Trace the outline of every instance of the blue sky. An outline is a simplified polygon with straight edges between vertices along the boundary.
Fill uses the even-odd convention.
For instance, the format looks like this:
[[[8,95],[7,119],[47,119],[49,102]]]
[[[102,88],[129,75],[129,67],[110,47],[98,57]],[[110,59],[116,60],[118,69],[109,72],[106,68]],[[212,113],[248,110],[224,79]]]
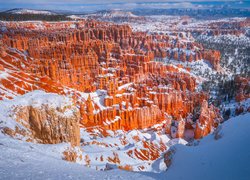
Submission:
[[[24,8],[40,9],[59,10],[85,11],[99,10],[108,9],[124,9],[147,8],[202,8],[206,7],[211,8],[220,6],[224,6],[226,5],[231,7],[250,8],[250,0],[230,0],[232,1],[224,0],[189,0],[185,1],[181,0],[0,0],[0,9]]]

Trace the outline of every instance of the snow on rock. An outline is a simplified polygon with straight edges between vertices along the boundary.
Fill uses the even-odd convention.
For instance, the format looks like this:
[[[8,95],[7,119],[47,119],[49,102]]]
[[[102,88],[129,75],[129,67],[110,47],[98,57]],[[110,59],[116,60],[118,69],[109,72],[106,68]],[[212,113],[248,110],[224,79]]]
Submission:
[[[96,128],[81,128],[81,146],[83,150],[83,159],[85,160],[85,164],[92,169],[103,170],[107,169],[107,164],[109,168],[116,168],[136,171],[159,172],[163,171],[167,168],[162,159],[160,158],[170,146],[177,144],[186,144],[187,142],[182,139],[170,139],[169,136],[161,132],[162,129],[160,127],[158,132],[147,129],[141,130],[134,130],[127,132],[121,130],[113,131],[107,131],[103,129],[95,127]]]
[[[72,101],[68,97],[59,95],[54,93],[47,93],[43,91],[40,90],[36,90],[25,94],[22,96],[17,96],[13,99],[15,100],[6,100],[0,101],[0,105],[3,105],[7,107],[14,106],[28,106],[39,107],[43,105],[48,105],[53,108],[61,108],[73,105]]]
[[[130,12],[122,11],[110,11],[112,12],[107,12],[102,15],[105,17],[137,17],[137,16]]]
[[[170,167],[167,171],[159,173],[136,173],[128,172],[117,169],[106,171],[97,171],[90,168],[87,168],[80,164],[75,164],[61,160],[61,152],[69,146],[65,144],[47,145],[37,144],[16,140],[2,134],[0,134],[0,174],[2,179],[23,179],[27,178],[46,179],[171,179],[175,180],[182,179],[194,180],[199,179],[212,179],[219,180],[224,179],[231,180],[238,179],[240,180],[249,179],[250,163],[250,144],[249,139],[250,113],[238,116],[229,120],[224,123],[218,132],[220,135],[220,139],[216,134],[211,134],[201,140],[194,146],[175,145],[175,150],[173,156],[172,163]],[[160,170],[165,170],[165,166],[162,157],[155,162]],[[129,136],[139,134],[140,137],[144,135],[135,130],[127,135]],[[152,134],[144,136],[146,138],[152,138]],[[112,139],[107,138],[107,142],[112,142]],[[95,149],[97,154],[99,149]],[[107,152],[112,150],[107,148]]]
[[[61,154],[68,146],[67,144],[47,145],[41,144],[37,144],[25,142],[13,139],[0,133],[0,173],[1,179],[51,179],[53,180],[60,179],[108,179],[112,180],[123,179],[140,179],[149,180],[154,178],[142,174],[123,171],[118,169],[109,171],[97,171],[86,167],[82,165],[65,161],[62,160]]]
[[[236,116],[242,113],[245,113],[250,110],[250,98],[247,99],[240,102],[232,101],[230,103],[226,102],[222,103],[220,107],[221,109],[222,114],[224,114],[226,120],[227,119],[230,117]]]
[[[214,62],[219,63],[219,52],[209,51],[203,58],[198,51],[203,51],[203,47],[197,43],[189,32],[170,32],[174,29],[194,20],[179,17],[172,22],[172,17],[168,18],[170,26],[166,26],[164,17],[160,23],[162,27],[157,24],[152,27],[142,29],[165,33],[158,35],[139,33],[135,37],[128,25],[119,26],[108,24],[101,24],[90,22],[55,22],[51,23],[41,22],[25,22],[16,23],[8,22],[0,23],[9,28],[14,26],[15,32],[21,33],[16,37],[17,43],[1,51],[0,84],[2,99],[14,97],[19,94],[23,94],[33,89],[44,89],[48,92],[55,92],[61,95],[61,90],[70,91],[56,84],[56,80],[62,85],[74,88],[83,92],[72,91],[71,96],[75,95],[75,101],[81,102],[80,107],[83,127],[80,135],[78,121],[80,117],[77,109],[70,99],[60,95],[35,91],[14,99],[0,102],[0,130],[19,139],[23,136],[25,141],[29,141],[50,144],[69,142],[76,146],[80,146],[80,137],[83,152],[79,149],[73,150],[67,147],[63,148],[59,154],[64,154],[58,161],[50,163],[51,159],[50,154],[42,153],[42,160],[54,166],[48,173],[57,175],[58,171],[66,171],[56,178],[63,179],[77,178],[112,179],[109,175],[103,178],[103,174],[98,175],[85,174],[83,166],[61,164],[61,158],[80,163],[97,170],[118,169],[116,168],[138,171],[160,172],[167,169],[163,156],[170,147],[176,144],[186,144],[187,142],[181,139],[170,139],[168,135],[172,125],[172,119],[167,120],[165,112],[179,120],[183,113],[183,118],[195,110],[193,103],[197,104],[197,109],[202,101],[207,98],[205,94],[195,92],[195,81],[201,77],[205,78],[211,74],[216,76],[218,72],[212,69]],[[105,42],[106,36],[104,32],[122,32],[118,39],[125,40],[131,35],[135,42],[140,41],[137,45],[143,53],[143,55],[127,51],[128,45],[125,41],[120,48],[112,48],[103,53],[99,48],[92,47],[91,43],[96,41],[97,36],[85,42],[91,42],[85,47],[89,52],[84,59],[81,55],[72,57],[72,53],[66,52],[67,48],[64,44],[70,39],[71,44],[82,43],[81,39],[76,40],[71,32],[84,27],[88,28],[94,26],[90,32],[98,32],[100,40]],[[51,43],[46,40],[40,42],[44,47],[34,40],[34,46],[29,46],[29,39],[35,34],[28,34],[23,38],[24,32],[30,32],[30,28],[36,30],[40,35],[32,39],[38,39],[49,32],[60,30],[57,34],[61,37],[61,29],[67,30],[68,38],[62,38],[55,39],[56,48],[52,48]],[[185,121],[174,123],[175,137],[183,137],[185,132]],[[48,170],[36,161],[37,165],[32,166],[37,168],[26,174],[34,176],[30,173],[41,173],[43,178],[50,178],[43,172]],[[211,132],[211,124],[210,111],[206,111],[202,119],[204,125],[210,125],[206,134]],[[4,145],[4,151],[11,151],[7,142],[5,135],[0,141],[0,147]],[[44,74],[43,69],[49,69],[46,75],[54,81],[42,81],[40,76]],[[185,156],[180,155],[183,159],[187,158],[186,166],[192,164],[192,160],[188,161],[189,155],[192,151],[185,154],[185,150],[180,150]],[[28,156],[21,160],[21,165],[24,161],[32,165],[28,158],[33,154],[25,153],[27,149],[20,153]],[[116,42],[116,33],[110,33],[111,46]],[[116,62],[110,66],[100,63],[99,59]],[[189,148],[199,155],[199,147],[203,147],[202,141],[199,146]],[[49,52],[45,57],[46,63],[39,58],[41,52]],[[158,62],[151,62],[154,58],[158,60],[168,61],[166,66]],[[18,147],[28,143],[13,140],[14,144]],[[108,55],[122,57],[129,60],[125,64],[117,58]],[[61,61],[60,54],[65,54],[65,58],[73,60]],[[13,166],[7,164],[8,168],[16,170],[10,157],[10,162]],[[12,41],[12,36],[3,40],[7,44]],[[55,63],[51,63],[51,54],[56,58]],[[224,132],[218,134],[219,140],[223,139]],[[5,167],[4,178],[10,177]],[[193,132],[192,121],[187,129]],[[151,125],[155,126],[164,121],[169,123],[161,124],[154,129]],[[159,178],[165,179],[165,173],[160,173]],[[56,53],[56,49],[66,49],[61,53]],[[117,19],[117,14],[106,19]],[[2,158],[5,162],[5,156],[12,156],[4,153]],[[47,145],[48,151],[55,145]],[[226,75],[227,71],[216,68]],[[123,177],[115,175],[113,179],[118,179]],[[80,73],[73,73],[76,69],[80,69]],[[198,163],[192,168],[203,166]],[[119,20],[128,17],[120,15]],[[188,171],[175,171],[175,175],[179,173]],[[25,75],[25,79],[15,80]],[[29,73],[37,72],[36,77]],[[41,32],[43,28],[51,31]],[[46,146],[38,145],[41,150]],[[85,175],[79,175],[78,169]],[[39,150],[36,157],[41,157]],[[170,169],[175,167],[175,160]],[[197,160],[194,153],[191,157]],[[176,20],[182,21],[175,25]],[[79,49],[72,49],[73,53]],[[155,53],[148,53],[154,49]],[[27,164],[24,164],[25,168],[19,168],[25,170]],[[31,78],[35,79],[31,81],[26,79]],[[139,19],[133,15],[133,19]],[[131,49],[137,49],[131,45]],[[29,57],[26,50],[29,49]],[[96,24],[99,29],[95,30]],[[141,24],[148,26],[145,22]],[[27,29],[22,32],[18,30]],[[88,72],[99,72],[94,74]],[[144,130],[134,130],[140,128]],[[176,133],[176,129],[181,131]],[[102,47],[103,43],[98,44]]]
[[[17,14],[38,14],[49,15],[53,15],[57,14],[50,11],[42,10],[23,9],[14,9],[12,10],[7,11],[8,13]]]
[[[70,142],[74,146],[79,145],[80,141],[80,134],[79,125],[80,115],[79,110],[75,107],[70,99],[63,96],[51,93],[46,93],[43,91],[33,91],[22,96],[18,96],[11,100],[6,100],[0,101],[0,127],[2,132],[16,138],[23,135],[23,137],[18,139],[23,139],[27,141],[32,141],[36,140],[38,142],[48,144],[54,144],[64,142]]]
[[[74,20],[78,19],[81,19],[81,17],[76,15],[69,15],[71,16],[66,16],[72,19],[76,19]]]
[[[223,179],[232,180],[236,179],[241,180],[245,180],[250,179],[250,140],[249,142],[250,133],[249,129],[250,125],[250,113],[242,115],[233,118],[227,121],[222,125],[222,129],[219,133],[221,137],[219,139],[214,133],[208,136],[201,140],[197,146],[187,146],[177,145],[176,148],[176,154],[175,154],[171,165],[167,172],[159,176],[166,178],[167,179],[188,179],[192,180],[197,179],[209,180],[213,179],[216,180]]]

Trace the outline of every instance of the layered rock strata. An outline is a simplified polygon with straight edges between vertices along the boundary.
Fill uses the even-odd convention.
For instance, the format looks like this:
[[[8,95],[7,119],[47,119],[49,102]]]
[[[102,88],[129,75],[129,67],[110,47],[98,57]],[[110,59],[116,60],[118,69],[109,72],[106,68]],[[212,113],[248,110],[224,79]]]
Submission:
[[[180,61],[196,61],[202,59],[208,60],[215,69],[219,69],[219,59],[221,54],[217,51],[204,49],[200,43],[183,41],[180,37],[173,38],[168,35],[160,34],[149,34],[142,32],[133,32],[128,25],[117,25],[110,23],[94,21],[89,21],[49,23],[45,22],[33,22],[21,23],[7,22],[3,24],[7,29],[1,33],[0,69],[6,76],[1,77],[1,98],[11,98],[19,94],[23,94],[36,89],[41,89],[50,92],[72,96],[80,111],[81,125],[85,127],[99,126],[113,130],[122,129],[126,130],[147,128],[164,121],[169,114],[176,123],[177,137],[184,137],[183,127],[192,129],[191,125],[187,127],[183,121],[189,114],[196,114],[195,110],[209,97],[206,93],[196,91],[196,79],[185,68],[168,65],[153,60],[158,59],[174,59]],[[35,110],[27,107],[30,117],[34,118],[42,115]],[[36,118],[33,123],[38,124]],[[165,126],[171,126],[171,122]],[[43,136],[38,133],[38,137]]]

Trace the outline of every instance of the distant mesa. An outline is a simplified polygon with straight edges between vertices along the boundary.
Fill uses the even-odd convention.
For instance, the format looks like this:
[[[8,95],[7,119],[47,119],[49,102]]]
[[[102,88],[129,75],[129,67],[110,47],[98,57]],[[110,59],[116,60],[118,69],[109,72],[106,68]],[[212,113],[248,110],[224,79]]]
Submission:
[[[19,14],[35,14],[50,15],[57,15],[57,13],[47,10],[40,10],[28,9],[18,8],[14,8],[16,9],[11,9],[3,12],[6,12],[4,13]]]

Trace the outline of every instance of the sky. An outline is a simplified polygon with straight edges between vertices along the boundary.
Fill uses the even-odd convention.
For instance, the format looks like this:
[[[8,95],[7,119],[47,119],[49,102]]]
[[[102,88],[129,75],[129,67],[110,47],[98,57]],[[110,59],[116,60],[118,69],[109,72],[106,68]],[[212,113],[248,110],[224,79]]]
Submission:
[[[250,0],[191,0],[184,0],[186,1],[180,0],[0,0],[0,9],[4,10],[16,8],[26,8],[37,9],[58,10],[81,11],[93,11],[97,10],[120,9],[124,9],[124,10],[140,8],[153,8],[160,9],[165,8],[163,9],[172,8],[209,8],[225,6],[232,7],[246,8],[250,8]]]

